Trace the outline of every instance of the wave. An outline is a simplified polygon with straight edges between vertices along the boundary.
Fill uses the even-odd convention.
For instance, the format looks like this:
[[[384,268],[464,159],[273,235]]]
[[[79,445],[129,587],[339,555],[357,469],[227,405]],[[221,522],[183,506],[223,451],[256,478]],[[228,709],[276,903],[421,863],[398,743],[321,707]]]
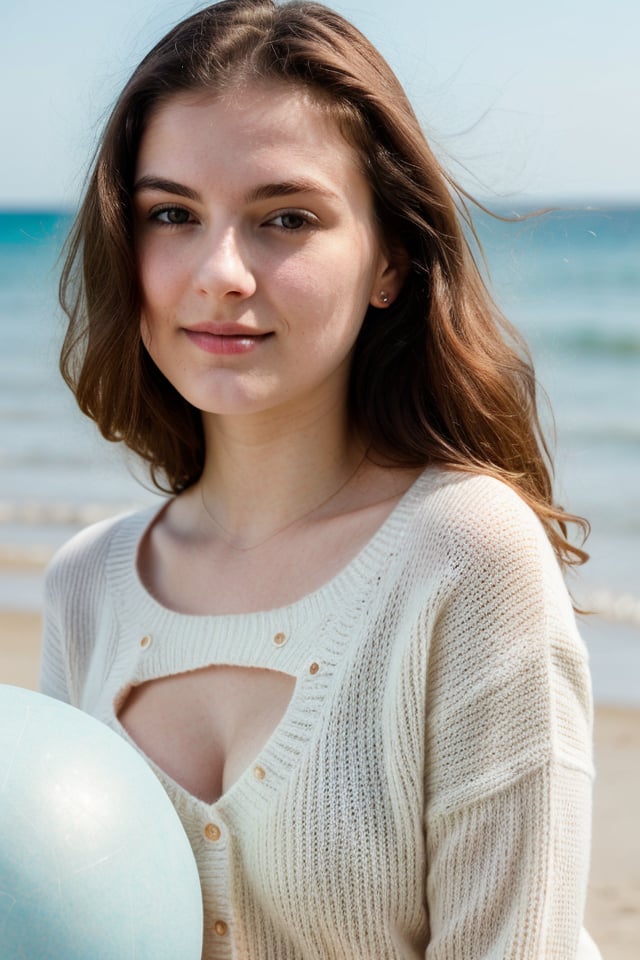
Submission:
[[[42,443],[43,449],[37,451],[30,449],[23,451],[18,448],[5,452],[0,449],[0,465],[3,469],[16,468],[25,468],[34,472],[42,468],[51,470],[60,468],[71,471],[73,468],[85,470],[94,466],[96,461],[95,451],[89,446],[85,450],[81,449],[70,455],[66,450],[54,445],[55,439],[48,435]],[[31,421],[24,421],[37,424],[39,430],[48,425],[47,421],[42,422],[34,416]],[[34,433],[32,443],[36,443],[40,438],[38,433]]]
[[[565,354],[602,358],[607,357],[618,358],[635,358],[640,357],[640,334],[633,331],[612,331],[589,329],[580,329],[559,332],[557,327],[547,334],[539,335],[538,344],[551,353],[560,351]],[[558,321],[559,326],[563,321]]]
[[[640,628],[640,598],[629,593],[620,593],[604,588],[590,588],[581,593],[577,602],[581,609],[589,614],[596,614],[609,622],[630,625]]]
[[[0,502],[0,523],[39,527],[58,526],[85,526],[124,513],[140,508],[141,503],[74,503]]]
[[[611,414],[608,418],[604,417],[596,421],[582,420],[566,418],[562,432],[564,438],[571,438],[574,447],[577,443],[587,444],[591,447],[602,446],[613,447],[635,456],[640,449],[640,423],[629,422],[625,423],[620,422],[619,415]]]

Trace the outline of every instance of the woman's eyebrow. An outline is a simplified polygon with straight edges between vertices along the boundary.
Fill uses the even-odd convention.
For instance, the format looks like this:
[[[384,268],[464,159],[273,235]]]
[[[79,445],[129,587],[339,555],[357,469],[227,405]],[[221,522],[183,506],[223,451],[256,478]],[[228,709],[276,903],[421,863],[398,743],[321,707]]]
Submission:
[[[132,191],[135,193],[145,190],[151,190],[163,192],[180,196],[200,203],[200,196],[196,191],[191,188],[172,180],[151,175],[146,175],[137,180]]]
[[[301,193],[311,193],[322,196],[328,199],[338,199],[338,195],[322,184],[312,179],[300,178],[278,182],[268,183],[254,187],[247,195],[245,199],[248,204],[264,200]]]
[[[252,188],[245,197],[245,203],[250,204],[260,201],[302,193],[311,193],[322,196],[328,199],[338,199],[338,195],[324,185],[312,179],[304,178],[267,183]],[[169,179],[152,175],[145,175],[136,181],[133,190],[134,194],[145,190],[159,191],[183,197],[197,202],[201,202],[200,194],[192,188]]]

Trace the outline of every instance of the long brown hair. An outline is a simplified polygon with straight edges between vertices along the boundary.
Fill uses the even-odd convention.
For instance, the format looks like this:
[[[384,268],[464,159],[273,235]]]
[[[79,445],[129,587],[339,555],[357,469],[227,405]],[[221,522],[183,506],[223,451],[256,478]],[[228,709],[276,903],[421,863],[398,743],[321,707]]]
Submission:
[[[496,308],[474,260],[463,224],[467,197],[445,173],[427,143],[401,85],[383,58],[358,30],[338,14],[319,4],[297,1],[276,6],[271,0],[222,0],[179,23],[143,60],[122,92],[107,125],[80,211],[70,234],[60,288],[61,303],[70,320],[61,355],[61,369],[83,412],[95,420],[106,439],[122,441],[149,463],[153,482],[174,494],[197,482],[204,465],[204,442],[200,413],[179,395],[152,362],[140,340],[141,293],[136,273],[132,229],[132,188],[138,148],[150,115],[180,91],[216,91],[243,81],[268,78],[306,86],[330,112],[357,151],[374,196],[376,214],[384,237],[406,250],[411,266],[399,299],[383,314],[369,307],[354,353],[349,400],[352,419],[376,452],[391,462],[416,465],[438,462],[464,470],[491,474],[512,486],[537,513],[561,562],[582,563],[587,555],[567,539],[567,522],[576,522],[586,532],[587,522],[565,513],[553,500],[551,459],[538,420],[535,376],[525,344]]]

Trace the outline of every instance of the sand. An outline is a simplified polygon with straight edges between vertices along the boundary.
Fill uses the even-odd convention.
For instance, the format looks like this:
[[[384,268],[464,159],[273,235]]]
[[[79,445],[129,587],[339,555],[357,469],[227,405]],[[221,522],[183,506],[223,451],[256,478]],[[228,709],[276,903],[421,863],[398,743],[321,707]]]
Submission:
[[[600,947],[604,960],[640,960],[640,774],[640,710],[600,706],[596,708],[595,745],[597,776],[594,800],[594,817],[591,879],[587,901],[586,926]],[[0,612],[0,682],[37,689],[40,628],[40,619],[38,614]]]

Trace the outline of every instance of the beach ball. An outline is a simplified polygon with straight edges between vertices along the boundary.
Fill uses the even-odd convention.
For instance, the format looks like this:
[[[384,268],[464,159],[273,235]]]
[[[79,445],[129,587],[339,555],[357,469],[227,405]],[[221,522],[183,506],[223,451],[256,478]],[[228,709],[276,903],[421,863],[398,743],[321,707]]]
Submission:
[[[14,686],[0,685],[0,959],[12,960],[200,960],[202,947],[202,896],[196,864],[185,831],[162,785],[139,753],[105,725],[77,709],[46,696]]]

